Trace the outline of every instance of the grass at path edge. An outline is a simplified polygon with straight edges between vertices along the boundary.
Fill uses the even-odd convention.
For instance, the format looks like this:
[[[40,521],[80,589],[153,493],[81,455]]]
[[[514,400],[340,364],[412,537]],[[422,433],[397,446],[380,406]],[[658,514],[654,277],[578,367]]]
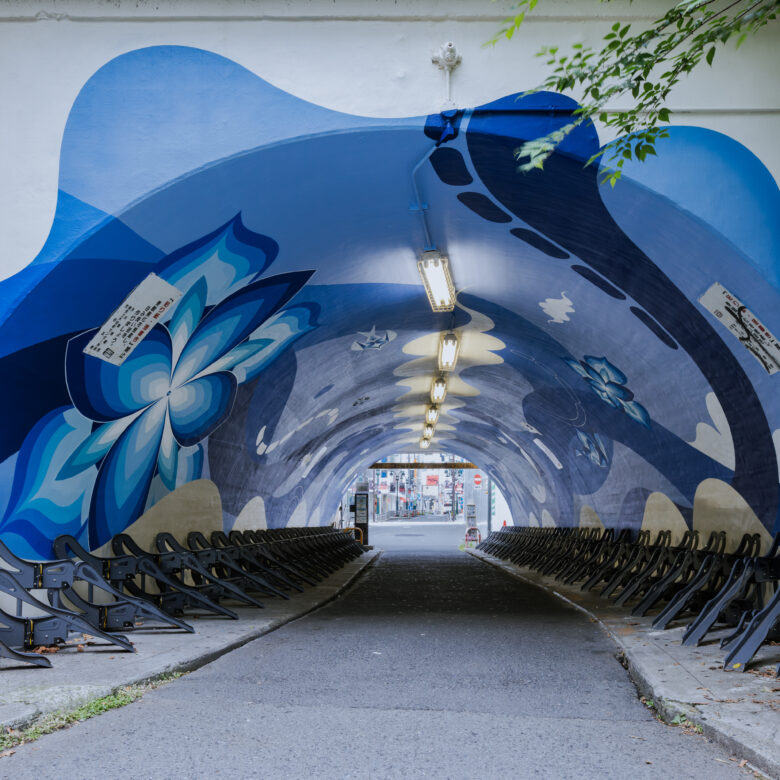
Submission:
[[[73,710],[50,713],[39,718],[26,728],[18,730],[10,728],[0,734],[0,758],[11,754],[10,749],[36,740],[45,735],[71,726],[76,723],[84,721],[113,709],[125,706],[139,699],[146,693],[181,677],[184,673],[174,672],[162,675],[144,683],[123,686],[106,696],[94,699]]]

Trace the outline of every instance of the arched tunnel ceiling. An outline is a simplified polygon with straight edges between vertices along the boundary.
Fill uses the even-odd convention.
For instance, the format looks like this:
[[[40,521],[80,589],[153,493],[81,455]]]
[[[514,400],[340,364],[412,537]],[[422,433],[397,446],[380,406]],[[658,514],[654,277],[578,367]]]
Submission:
[[[268,525],[328,522],[355,470],[390,452],[417,449],[440,333],[454,326],[463,344],[433,445],[476,461],[498,482],[518,523],[574,525],[596,514],[605,525],[640,527],[653,507],[665,518],[689,525],[708,516],[737,518],[747,530],[778,531],[778,445],[780,437],[779,347],[767,337],[752,351],[698,300],[716,281],[743,303],[767,331],[780,335],[778,189],[752,153],[727,137],[697,128],[675,128],[652,163],[632,167],[614,190],[599,184],[597,169],[582,164],[600,145],[593,128],[577,131],[540,171],[520,175],[512,154],[522,140],[540,136],[568,121],[575,104],[551,93],[511,97],[476,109],[400,120],[369,119],[335,113],[297,99],[217,54],[181,47],[154,47],[122,55],[99,70],[76,99],[63,137],[58,208],[47,244],[27,269],[3,283],[1,339],[5,415],[0,456],[1,534],[22,555],[47,556],[54,536],[69,532],[96,548],[162,498],[192,480],[212,479],[220,493],[227,527],[252,502],[262,501]],[[84,346],[128,294],[152,272],[183,293],[120,367],[84,354]],[[417,181],[432,242],[449,257],[459,298],[454,314],[431,312],[415,264],[427,242],[411,174],[421,160]]]

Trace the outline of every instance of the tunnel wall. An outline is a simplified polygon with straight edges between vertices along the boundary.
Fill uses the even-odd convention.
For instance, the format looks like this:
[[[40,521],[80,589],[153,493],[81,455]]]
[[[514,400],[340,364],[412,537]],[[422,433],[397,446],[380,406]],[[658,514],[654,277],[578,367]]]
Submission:
[[[157,527],[225,527],[328,523],[354,473],[389,452],[416,448],[440,331],[452,328],[461,336],[462,352],[439,423],[436,447],[466,456],[484,467],[505,494],[516,524],[712,529],[770,534],[778,529],[780,408],[773,335],[779,334],[777,193],[768,133],[758,140],[763,160],[731,136],[702,126],[676,126],[656,162],[632,166],[615,190],[599,185],[597,171],[582,164],[603,141],[592,127],[573,136],[543,171],[519,177],[512,153],[520,142],[559,126],[577,105],[557,95],[511,96],[452,113],[392,118],[341,113],[280,89],[238,63],[206,49],[167,43],[105,59],[68,108],[58,163],[59,186],[51,229],[40,253],[0,287],[3,390],[4,423],[0,456],[0,534],[21,555],[45,557],[56,534],[72,533],[93,549],[128,527],[149,540]],[[175,295],[119,368],[84,352],[112,313],[152,273],[158,280],[152,305]],[[426,242],[411,175],[418,161],[430,235],[451,260],[460,299],[453,315],[434,315],[426,303],[414,261]],[[199,40],[218,34],[219,25],[201,21],[197,36],[172,19],[156,35]],[[447,28],[426,18],[403,19],[430,42]],[[38,22],[16,20],[7,23],[36,36]],[[133,21],[133,42],[150,35],[143,21]],[[478,21],[465,40],[472,44],[490,22]],[[10,273],[20,258],[9,249],[2,261]],[[114,30],[113,46],[129,40]],[[478,67],[493,74],[490,57]]]

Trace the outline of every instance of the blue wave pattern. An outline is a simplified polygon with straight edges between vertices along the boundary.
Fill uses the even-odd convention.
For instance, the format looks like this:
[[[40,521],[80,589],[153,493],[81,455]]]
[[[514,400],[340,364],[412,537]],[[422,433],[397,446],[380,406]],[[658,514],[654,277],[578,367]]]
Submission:
[[[14,487],[0,530],[24,554],[46,557],[51,554],[51,540],[61,533],[71,533],[95,549],[131,524],[147,507],[152,480],[157,476],[167,492],[201,475],[204,461],[203,441],[230,416],[238,385],[253,379],[296,339],[314,327],[312,307],[301,305],[281,310],[306,283],[313,272],[304,271],[259,278],[274,260],[279,249],[273,240],[245,229],[239,215],[218,230],[162,259],[156,272],[185,293],[165,323],[158,323],[125,362],[118,367],[84,354],[84,348],[98,328],[79,334],[68,343],[65,360],[67,387],[73,407],[48,415],[27,436],[16,468]]]

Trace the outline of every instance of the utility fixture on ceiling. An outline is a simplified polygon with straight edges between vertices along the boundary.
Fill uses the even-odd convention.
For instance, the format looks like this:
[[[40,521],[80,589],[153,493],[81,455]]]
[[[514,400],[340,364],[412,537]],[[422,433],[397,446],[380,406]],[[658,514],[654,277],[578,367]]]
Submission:
[[[432,439],[434,431],[434,426],[430,424],[425,424],[423,428],[423,438],[428,439]]]
[[[431,388],[431,399],[434,404],[439,404],[444,401],[447,391],[447,377],[442,375],[434,378]]]
[[[417,265],[433,312],[445,312],[454,310],[455,300],[455,290],[449,268],[448,259],[436,250],[430,250],[422,253]]]
[[[444,334],[440,340],[438,356],[438,364],[440,371],[446,371],[450,372],[454,370],[457,362],[460,346],[459,337],[451,331]]]
[[[428,439],[423,438],[422,440],[421,438],[419,445],[421,449],[426,449],[430,447],[431,441]]]
[[[439,415],[439,407],[434,404],[427,407],[425,419],[427,423],[435,425],[438,419]]]

